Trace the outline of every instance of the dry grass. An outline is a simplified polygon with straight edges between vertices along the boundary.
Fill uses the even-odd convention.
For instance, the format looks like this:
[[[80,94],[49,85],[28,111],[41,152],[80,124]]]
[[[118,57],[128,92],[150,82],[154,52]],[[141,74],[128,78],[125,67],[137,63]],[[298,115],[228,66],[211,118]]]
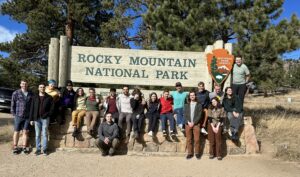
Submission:
[[[0,127],[0,143],[4,143],[12,141],[13,133],[13,126],[11,125],[4,125]]]
[[[300,92],[296,91],[286,95],[265,98],[261,97],[257,98],[247,98],[245,105],[246,114],[250,115],[253,119],[253,123],[256,129],[256,133],[259,140],[264,141],[271,141],[275,148],[274,156],[286,160],[296,161],[300,161],[300,100]],[[297,101],[291,103],[287,103],[287,98],[292,96],[292,99]]]

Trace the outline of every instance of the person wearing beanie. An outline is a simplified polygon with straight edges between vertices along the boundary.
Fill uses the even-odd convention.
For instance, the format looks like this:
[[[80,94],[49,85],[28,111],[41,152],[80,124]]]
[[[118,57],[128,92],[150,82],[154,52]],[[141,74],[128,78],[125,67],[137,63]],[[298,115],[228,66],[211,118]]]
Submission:
[[[60,93],[58,89],[56,87],[56,81],[52,79],[48,81],[48,86],[46,86],[45,92],[52,97],[54,105],[54,110],[52,116],[50,118],[50,124],[53,124],[57,123],[57,116],[59,105]]]

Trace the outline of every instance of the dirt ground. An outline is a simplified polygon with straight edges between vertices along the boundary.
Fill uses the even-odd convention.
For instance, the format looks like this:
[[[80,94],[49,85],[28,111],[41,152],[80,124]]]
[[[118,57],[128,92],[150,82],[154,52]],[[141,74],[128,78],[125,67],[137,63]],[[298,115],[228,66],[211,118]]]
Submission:
[[[12,177],[41,176],[48,177],[53,176],[58,177],[62,176],[66,177],[97,176],[124,176],[136,177],[145,176],[155,176],[190,177],[194,176],[235,177],[266,177],[280,177],[284,176],[286,177],[299,176],[300,172],[300,164],[273,159],[270,152],[265,147],[262,154],[252,155],[226,156],[221,162],[216,159],[210,160],[205,154],[199,161],[195,158],[188,160],[183,157],[153,156],[125,156],[103,157],[98,153],[91,153],[73,152],[59,151],[51,153],[48,157],[42,156],[37,157],[32,153],[28,155],[23,154],[17,155],[13,155],[11,151],[11,143],[0,144],[0,177]],[[11,118],[9,114],[0,113],[0,126],[7,123],[7,119]]]

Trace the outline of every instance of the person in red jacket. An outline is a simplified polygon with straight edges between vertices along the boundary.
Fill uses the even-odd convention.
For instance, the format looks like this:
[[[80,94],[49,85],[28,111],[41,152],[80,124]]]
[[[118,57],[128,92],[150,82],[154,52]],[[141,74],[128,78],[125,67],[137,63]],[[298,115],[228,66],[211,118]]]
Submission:
[[[167,119],[169,120],[170,130],[170,134],[172,138],[174,138],[176,137],[175,130],[175,123],[173,115],[173,107],[172,109],[173,100],[169,95],[169,90],[164,90],[163,95],[160,99],[160,103],[161,107],[160,116],[162,128],[163,135],[166,136],[167,136],[166,129],[166,125]]]

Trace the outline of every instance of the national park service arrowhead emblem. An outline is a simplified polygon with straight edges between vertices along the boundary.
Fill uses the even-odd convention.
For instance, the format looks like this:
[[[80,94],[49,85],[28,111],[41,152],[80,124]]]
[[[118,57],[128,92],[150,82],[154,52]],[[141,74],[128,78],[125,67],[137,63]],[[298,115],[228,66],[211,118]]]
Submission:
[[[225,49],[215,49],[217,50],[213,50],[212,53],[209,53],[205,56],[207,56],[207,64],[209,72],[213,80],[220,85],[224,82],[230,73],[232,69],[234,61],[234,56],[229,54],[227,50]]]

